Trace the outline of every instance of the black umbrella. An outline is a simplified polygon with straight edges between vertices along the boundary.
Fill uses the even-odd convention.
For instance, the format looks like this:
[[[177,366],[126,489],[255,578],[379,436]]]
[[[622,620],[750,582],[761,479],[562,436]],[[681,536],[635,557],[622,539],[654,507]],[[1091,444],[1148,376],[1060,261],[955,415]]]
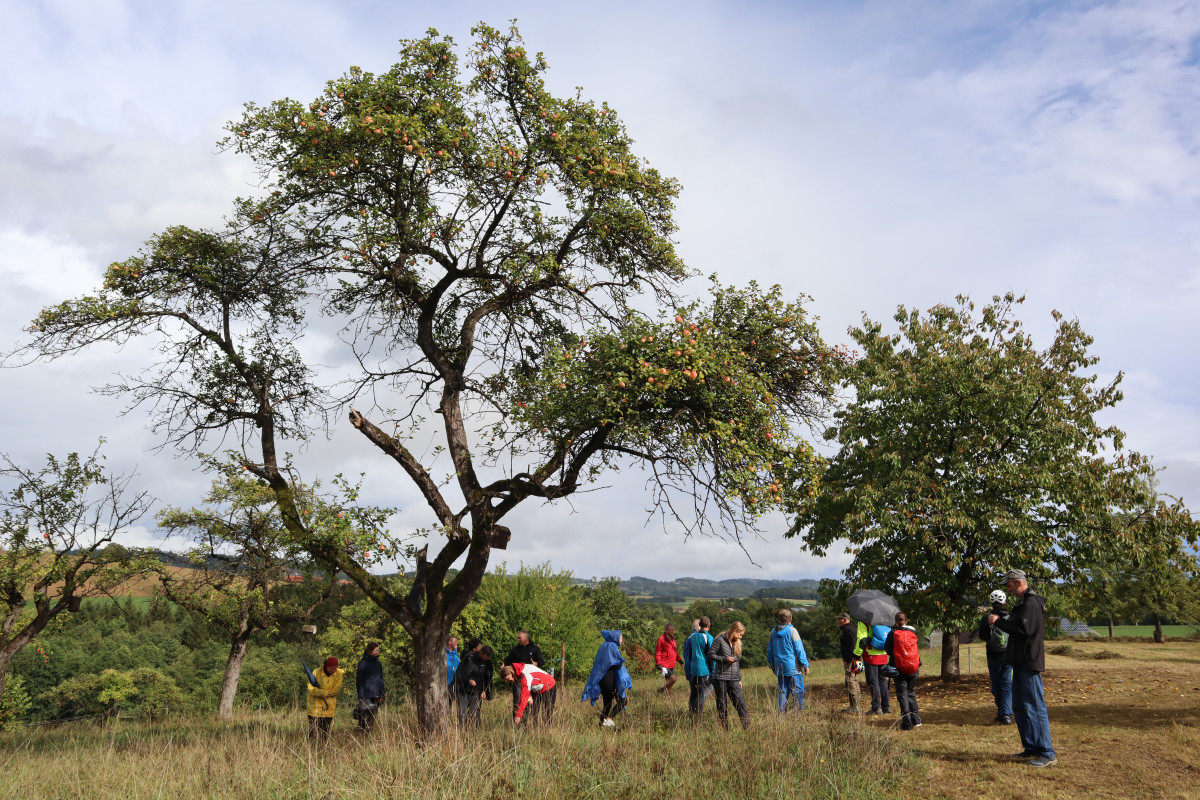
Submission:
[[[871,625],[881,625],[892,626],[895,621],[895,614],[900,611],[898,604],[892,597],[879,590],[868,590],[860,589],[851,594],[847,600],[847,608],[850,616]]]

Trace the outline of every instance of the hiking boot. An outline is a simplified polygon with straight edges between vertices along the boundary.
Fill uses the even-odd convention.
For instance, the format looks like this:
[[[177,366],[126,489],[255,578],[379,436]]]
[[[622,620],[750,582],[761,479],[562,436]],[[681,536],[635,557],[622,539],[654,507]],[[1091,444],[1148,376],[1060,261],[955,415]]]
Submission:
[[[1033,767],[1046,767],[1058,764],[1056,756],[1038,756],[1027,762],[1027,765]]]
[[[1014,761],[1025,761],[1033,758],[1037,756],[1037,754],[1029,751],[1024,751],[1011,755],[1010,759]]]
[[[873,710],[866,713],[866,716],[877,716],[882,714],[883,713],[878,710]]]
[[[604,727],[615,727],[615,723],[613,719],[609,718],[602,719],[601,726]]]
[[[1014,720],[1013,716],[1009,715],[1005,716],[999,720],[1000,724],[1005,725],[1009,725],[1014,724]]]
[[[849,706],[841,709],[840,710],[841,713],[860,713],[860,709],[853,706]]]

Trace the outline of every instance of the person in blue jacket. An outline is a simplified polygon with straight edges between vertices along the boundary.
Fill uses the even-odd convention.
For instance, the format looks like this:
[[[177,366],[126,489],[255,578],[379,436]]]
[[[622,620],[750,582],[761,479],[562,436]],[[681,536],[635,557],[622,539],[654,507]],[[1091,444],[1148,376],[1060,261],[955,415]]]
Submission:
[[[453,706],[455,699],[453,684],[455,674],[461,662],[461,658],[458,649],[458,641],[456,636],[450,636],[447,642],[446,649],[447,687],[449,700],[449,704]]]
[[[614,727],[615,723],[613,718],[626,707],[626,691],[632,687],[632,681],[619,648],[622,642],[621,631],[606,630],[601,632],[603,641],[595,657],[592,669],[582,694],[582,700],[588,700],[594,706],[597,700],[603,697],[601,725],[605,727]]]
[[[698,629],[685,641],[683,649],[684,673],[690,687],[689,703],[688,707],[694,719],[703,713],[705,701],[712,689],[711,685],[712,665],[708,657],[708,651],[713,642],[713,637],[709,631],[711,624],[709,617],[703,615],[698,621]]]
[[[777,614],[777,625],[769,636],[767,651],[768,664],[777,676],[778,696],[778,713],[786,713],[789,697],[794,697],[797,711],[803,710],[805,689],[804,676],[809,672],[809,664],[801,638],[797,630],[791,625],[792,615],[789,609],[782,609]]]

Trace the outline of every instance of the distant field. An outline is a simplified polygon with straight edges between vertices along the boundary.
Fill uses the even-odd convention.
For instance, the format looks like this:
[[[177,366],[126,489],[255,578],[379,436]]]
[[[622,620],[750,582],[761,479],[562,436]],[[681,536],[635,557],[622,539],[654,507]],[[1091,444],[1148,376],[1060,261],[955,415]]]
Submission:
[[[1154,625],[1115,625],[1114,630],[1114,636],[1154,636]],[[1162,625],[1163,634],[1167,636],[1187,636],[1196,631],[1198,627],[1187,625]],[[1107,626],[1093,626],[1094,630],[1103,637],[1107,637]]]

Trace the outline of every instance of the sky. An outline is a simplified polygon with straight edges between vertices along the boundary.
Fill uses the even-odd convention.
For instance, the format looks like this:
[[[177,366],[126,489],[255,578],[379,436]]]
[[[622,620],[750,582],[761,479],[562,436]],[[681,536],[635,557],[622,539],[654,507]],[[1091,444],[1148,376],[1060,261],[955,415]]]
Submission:
[[[1153,455],[1166,491],[1194,502],[1200,492],[1200,251],[1200,74],[1200,2],[1149,2],[690,2],[348,2],[53,0],[0,5],[0,28],[9,32],[0,59],[0,350],[11,350],[39,309],[96,287],[104,268],[168,225],[211,226],[255,181],[251,165],[214,145],[244,103],[291,97],[307,101],[352,65],[380,73],[396,61],[399,39],[417,37],[432,27],[464,44],[479,20],[500,28],[515,17],[529,48],[547,56],[550,89],[608,102],[620,112],[640,156],[684,186],[677,213],[679,252],[692,269],[731,282],[780,283],[788,295],[808,295],[827,342],[850,342],[846,331],[863,317],[888,321],[898,304],[925,309],[965,293],[979,302],[1011,290],[1028,298],[1020,313],[1038,344],[1048,345],[1054,308],[1079,320],[1092,336],[1102,378],[1124,372],[1125,400],[1104,418],[1126,430],[1128,447]],[[648,516],[644,476],[629,468],[569,502],[529,507],[508,519],[514,541],[493,561],[551,563],[581,576],[809,578],[835,576],[849,559],[840,552],[818,559],[782,537],[783,519],[768,519],[762,536],[739,546],[716,538],[685,538]],[[145,351],[98,348],[66,361],[0,370],[0,452],[34,465],[49,452],[90,451],[101,436],[110,468],[139,473],[139,483],[168,505],[196,504],[209,482],[186,453],[161,448],[139,409],[122,416],[123,402],[89,390],[146,363]],[[367,501],[398,507],[397,527],[429,525],[430,519],[395,468],[344,422],[296,456],[307,475],[363,474]],[[162,544],[149,521],[123,538],[131,544]]]

